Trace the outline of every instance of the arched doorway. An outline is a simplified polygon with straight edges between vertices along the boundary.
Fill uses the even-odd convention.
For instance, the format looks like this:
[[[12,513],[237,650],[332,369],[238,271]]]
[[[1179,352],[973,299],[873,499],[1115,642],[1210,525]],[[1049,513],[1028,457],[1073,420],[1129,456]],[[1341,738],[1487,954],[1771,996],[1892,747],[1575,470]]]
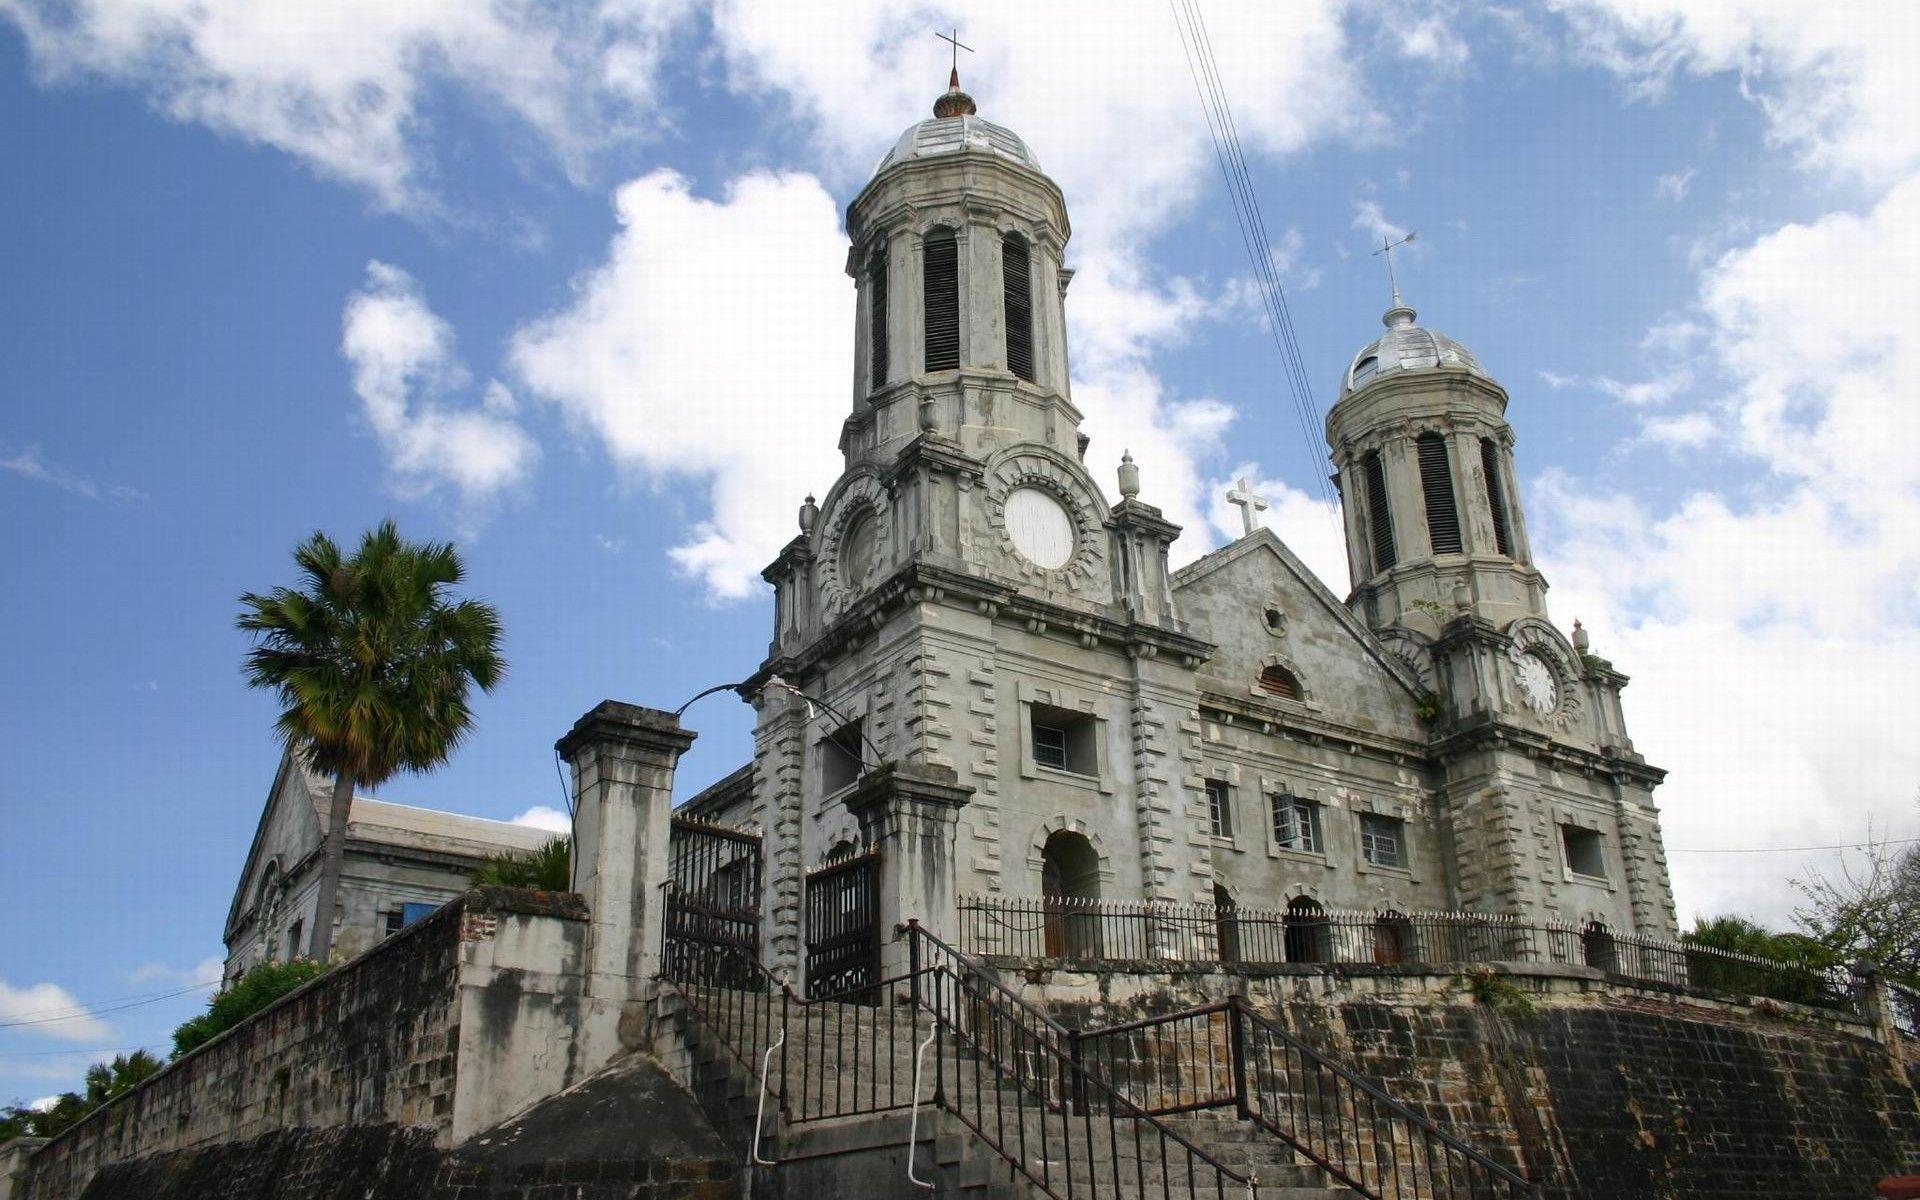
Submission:
[[[1221,963],[1230,964],[1242,960],[1237,907],[1229,891],[1217,882],[1213,887],[1213,898],[1215,913],[1215,929],[1218,951],[1218,959]]]
[[[1618,959],[1614,938],[1607,926],[1598,920],[1588,924],[1582,934],[1582,955],[1585,965],[1609,973],[1618,971]]]
[[[1049,957],[1099,957],[1098,918],[1092,907],[1099,897],[1099,856],[1088,839],[1077,832],[1062,830],[1050,834],[1042,850],[1042,889],[1046,909],[1045,951]]]
[[[1392,964],[1414,961],[1414,931],[1411,919],[1392,909],[1377,914],[1373,929],[1373,959],[1375,963]]]
[[[1310,897],[1302,895],[1289,900],[1283,919],[1285,957],[1288,962],[1325,962],[1330,960],[1330,931],[1323,907]]]

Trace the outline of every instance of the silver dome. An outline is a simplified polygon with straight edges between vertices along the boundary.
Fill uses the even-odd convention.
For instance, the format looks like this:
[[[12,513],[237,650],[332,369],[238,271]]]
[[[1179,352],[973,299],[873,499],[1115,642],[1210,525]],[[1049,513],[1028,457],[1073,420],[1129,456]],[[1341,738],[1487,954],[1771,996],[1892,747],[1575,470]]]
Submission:
[[[1341,394],[1345,395],[1380,378],[1397,372],[1441,369],[1463,369],[1471,374],[1493,382],[1493,376],[1464,345],[1445,334],[1415,325],[1416,312],[1395,297],[1397,303],[1382,316],[1388,331],[1355,355],[1342,381]]]
[[[1021,138],[1008,129],[970,114],[927,119],[907,129],[874,169],[874,176],[899,162],[971,150],[992,153],[1037,171],[1041,169],[1034,155]]]

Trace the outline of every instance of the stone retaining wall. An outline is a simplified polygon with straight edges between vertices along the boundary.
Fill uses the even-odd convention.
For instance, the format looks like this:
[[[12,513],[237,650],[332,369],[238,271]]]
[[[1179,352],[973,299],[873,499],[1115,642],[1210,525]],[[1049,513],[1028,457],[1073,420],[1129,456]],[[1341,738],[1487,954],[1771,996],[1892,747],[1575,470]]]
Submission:
[[[1262,1012],[1468,1142],[1545,1185],[1546,1195],[1610,1200],[1864,1197],[1880,1178],[1920,1167],[1920,1105],[1903,1069],[1901,1050],[1873,1040],[1873,1026],[1778,1002],[1742,1003],[1620,985],[1580,969],[1507,971],[1477,991],[1462,977],[1385,968],[1345,972],[1324,969],[1260,974],[1003,971],[1007,984],[1079,1027],[1117,1023],[1243,994]]]

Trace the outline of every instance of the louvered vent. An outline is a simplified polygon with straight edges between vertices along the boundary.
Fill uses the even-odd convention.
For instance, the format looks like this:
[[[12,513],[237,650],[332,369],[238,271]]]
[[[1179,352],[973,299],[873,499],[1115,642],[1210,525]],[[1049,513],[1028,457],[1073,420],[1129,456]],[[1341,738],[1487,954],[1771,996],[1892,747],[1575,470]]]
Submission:
[[[1298,700],[1301,694],[1298,678],[1285,668],[1277,665],[1270,665],[1262,670],[1259,677],[1259,685],[1268,693],[1288,700]]]
[[[1016,377],[1030,382],[1034,380],[1031,289],[1030,278],[1030,255],[1026,243],[1018,237],[1010,236],[1003,239],[1002,248],[1005,328],[1008,367]]]
[[[925,370],[930,371],[957,369],[960,364],[957,243],[951,230],[938,230],[928,235],[924,245],[923,263],[924,279],[923,301],[925,324]]]
[[[1480,442],[1483,470],[1486,482],[1497,549],[1502,556],[1512,557],[1512,550],[1508,516],[1503,484],[1498,468],[1498,456],[1493,440],[1483,438]]]
[[[1462,552],[1461,532],[1452,484],[1449,457],[1445,441],[1440,434],[1427,433],[1416,440],[1432,552],[1437,554]]]
[[[888,260],[884,251],[874,255],[870,261],[868,299],[870,312],[871,388],[877,389],[888,383],[888,365],[890,349],[888,322]]]
[[[1397,559],[1383,463],[1378,452],[1367,453],[1363,461],[1367,498],[1367,518],[1371,539],[1376,571],[1384,571],[1395,565]]]

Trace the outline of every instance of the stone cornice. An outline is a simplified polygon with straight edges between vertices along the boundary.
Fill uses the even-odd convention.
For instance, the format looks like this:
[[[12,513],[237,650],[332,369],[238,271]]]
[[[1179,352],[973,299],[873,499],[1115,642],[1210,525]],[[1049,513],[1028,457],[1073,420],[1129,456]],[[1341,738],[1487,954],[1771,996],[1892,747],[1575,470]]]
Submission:
[[[1203,685],[1199,695],[1199,710],[1203,720],[1210,712],[1227,717],[1232,725],[1253,728],[1268,735],[1286,734],[1313,745],[1334,744],[1346,746],[1356,753],[1369,753],[1399,765],[1426,762],[1430,755],[1428,743],[1364,730],[1299,709],[1270,704],[1209,689]]]
[[[882,625],[889,614],[900,607],[925,601],[970,606],[997,619],[1025,621],[1033,632],[1054,632],[1079,638],[1084,646],[1103,642],[1125,647],[1128,653],[1148,658],[1165,654],[1186,660],[1194,667],[1212,657],[1216,646],[1176,629],[1136,622],[1060,605],[1021,592],[1015,585],[924,562],[909,563],[876,585],[804,648],[793,654],[770,657],[744,685],[750,691],[775,673],[795,680],[811,673],[815,666]]]
[[[690,747],[697,734],[683,728],[675,714],[609,699],[603,701],[577,720],[570,731],[556,742],[555,750],[570,761],[581,751],[595,745],[630,747],[646,753],[677,756]]]
[[[1442,764],[1463,755],[1491,749],[1507,749],[1594,777],[1632,781],[1650,789],[1662,783],[1667,771],[1647,764],[1639,755],[1613,748],[1589,749],[1561,741],[1537,730],[1523,727],[1491,714],[1477,713],[1451,723],[1430,745],[1435,761]]]
[[[1167,520],[1160,509],[1130,497],[1114,505],[1110,511],[1110,516],[1116,525],[1143,530],[1163,542],[1170,543],[1177,539],[1183,528]]]

